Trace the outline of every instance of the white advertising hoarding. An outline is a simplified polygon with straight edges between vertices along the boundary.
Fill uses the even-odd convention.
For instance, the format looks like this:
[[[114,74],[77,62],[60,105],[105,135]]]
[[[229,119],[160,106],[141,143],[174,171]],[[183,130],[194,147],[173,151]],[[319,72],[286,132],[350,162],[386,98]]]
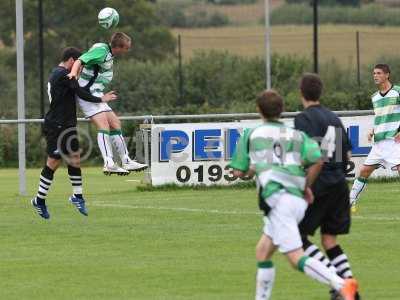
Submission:
[[[261,121],[250,121],[223,123],[201,123],[179,124],[152,124],[151,131],[151,181],[152,185],[176,184],[181,185],[211,185],[215,184],[226,185],[237,183],[239,179],[234,177],[231,170],[227,166],[230,161],[241,133],[246,128],[252,128],[259,125]],[[367,132],[373,127],[373,116],[360,116],[358,117],[341,117],[342,121],[347,130],[352,146],[353,157],[348,167],[348,177],[353,179],[370,150],[370,145],[367,140]],[[394,176],[398,174],[390,170],[380,169],[373,173],[373,176]],[[289,126],[294,122],[291,118],[282,120]]]

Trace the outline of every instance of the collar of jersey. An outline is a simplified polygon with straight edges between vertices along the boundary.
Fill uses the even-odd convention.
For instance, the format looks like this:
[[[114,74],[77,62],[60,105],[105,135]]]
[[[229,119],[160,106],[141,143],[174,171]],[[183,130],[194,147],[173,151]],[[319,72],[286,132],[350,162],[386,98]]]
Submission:
[[[107,45],[109,48],[111,55],[113,56],[112,48],[111,48],[110,44],[107,44]]]
[[[282,122],[278,121],[266,121],[262,124],[266,125],[270,125],[279,127],[284,125]]]
[[[393,84],[392,84],[389,90],[388,89],[385,93],[381,93],[381,91],[379,91],[379,95],[380,93],[381,97],[385,97],[393,88]]]

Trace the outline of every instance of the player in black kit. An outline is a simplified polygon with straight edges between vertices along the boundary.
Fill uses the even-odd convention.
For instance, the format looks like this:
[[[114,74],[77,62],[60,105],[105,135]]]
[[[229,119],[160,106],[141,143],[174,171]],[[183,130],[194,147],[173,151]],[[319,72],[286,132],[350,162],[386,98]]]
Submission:
[[[313,185],[312,190],[314,194],[315,200],[308,208],[303,219],[299,225],[300,232],[302,236],[304,250],[306,255],[318,259],[323,262],[329,267],[335,268],[338,275],[344,278],[349,278],[353,276],[347,256],[337,242],[337,235],[348,234],[351,222],[348,185],[345,176],[347,163],[350,156],[351,146],[347,133],[341,121],[333,112],[321,105],[319,100],[322,92],[323,83],[317,74],[306,74],[301,78],[300,89],[304,111],[294,118],[295,128],[304,132],[311,137],[317,139],[320,144],[321,150],[324,157],[324,163],[321,173]],[[319,226],[321,234],[321,243],[329,259],[313,244],[308,239],[308,235],[313,235]],[[331,299],[343,299],[335,291],[331,291]],[[360,299],[358,292],[355,299]]]
[[[66,76],[70,71],[73,64],[79,57],[82,53],[76,48],[70,47],[63,50],[61,63],[54,69],[50,75],[48,85],[48,95],[50,103],[50,109],[46,115],[43,130],[47,144],[47,152],[48,156],[46,165],[41,172],[38,191],[36,197],[31,202],[37,212],[42,218],[46,219],[50,218],[45,201],[48,192],[53,179],[54,173],[61,164],[61,158],[65,159],[68,165],[68,172],[74,194],[68,199],[84,216],[88,214],[85,205],[85,201],[82,195],[82,179],[80,165],[79,142],[77,138],[77,132],[76,127],[77,123],[75,95],[77,95],[84,100],[92,102],[106,102],[114,100],[118,97],[112,91],[106,94],[102,98],[92,96],[90,92],[80,87],[75,79],[71,80]]]

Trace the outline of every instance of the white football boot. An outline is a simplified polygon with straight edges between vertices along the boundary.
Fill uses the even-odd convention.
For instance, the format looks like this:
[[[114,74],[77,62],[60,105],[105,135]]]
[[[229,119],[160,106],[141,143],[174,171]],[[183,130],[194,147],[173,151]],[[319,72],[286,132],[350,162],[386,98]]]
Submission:
[[[115,164],[111,165],[105,165],[103,168],[103,172],[104,174],[109,176],[113,174],[116,174],[120,176],[124,176],[129,175],[130,171],[127,170],[118,166]]]
[[[144,170],[148,168],[148,165],[146,164],[142,164],[136,161],[137,160],[128,159],[122,163],[122,168],[128,171],[132,171],[136,172]]]

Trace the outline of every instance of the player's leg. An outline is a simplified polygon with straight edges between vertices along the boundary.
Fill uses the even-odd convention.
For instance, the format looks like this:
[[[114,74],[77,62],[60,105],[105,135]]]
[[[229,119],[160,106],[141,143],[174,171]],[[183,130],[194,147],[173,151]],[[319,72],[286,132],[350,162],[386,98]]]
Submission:
[[[276,248],[273,244],[271,239],[267,235],[263,234],[260,239],[256,247],[257,270],[256,279],[256,293],[255,300],[266,300],[270,299],[273,286],[275,278],[275,269],[271,258]]]
[[[86,216],[89,214],[86,208],[85,201],[83,196],[82,179],[82,174],[80,166],[80,156],[79,152],[75,152],[70,155],[68,162],[68,173],[69,177],[72,187],[72,195],[69,200],[78,210],[82,214]]]
[[[308,276],[325,284],[329,285],[336,290],[342,293],[346,300],[350,299],[354,299],[354,295],[357,289],[356,282],[346,282],[333,271],[326,266],[320,261],[314,258],[305,255],[303,249],[298,225],[305,214],[307,204],[304,199],[285,193],[279,199],[276,205],[269,215],[272,228],[270,231],[274,233],[273,238],[274,244],[278,245],[280,252],[284,253],[293,267],[298,269],[303,272]],[[345,293],[345,289],[350,289]]]
[[[365,188],[367,184],[368,179],[373,172],[375,170],[380,166],[378,165],[363,165],[361,168],[359,175],[354,181],[350,193],[350,204],[353,208],[353,211],[355,211],[355,207],[358,200],[362,192]]]
[[[47,196],[54,178],[54,174],[61,162],[61,158],[56,158],[48,157],[45,167],[42,170],[40,176],[38,190],[36,196],[30,201],[35,208],[37,212],[41,217],[46,219],[51,218],[47,210],[46,201]]]
[[[353,274],[351,268],[348,257],[337,241],[337,235],[349,234],[351,223],[351,217],[350,210],[348,205],[349,201],[349,191],[347,182],[342,182],[332,187],[332,188],[324,201],[328,204],[328,209],[321,225],[321,243],[331,263],[335,268],[337,275],[345,279],[349,278],[353,278]],[[331,292],[331,299],[336,299],[337,296],[335,292]],[[359,293],[356,294],[356,299],[359,299]]]
[[[47,210],[46,201],[47,195],[49,191],[54,178],[54,174],[61,162],[61,157],[60,150],[58,147],[58,141],[61,131],[51,124],[46,124],[45,122],[43,132],[45,136],[47,145],[46,149],[48,157],[45,165],[41,172],[39,182],[38,190],[36,195],[31,201],[36,211],[41,217],[46,219],[51,218]]]
[[[344,252],[341,247],[337,242],[337,238],[335,235],[325,234],[321,234],[321,241],[322,245],[326,252],[332,264],[335,268],[338,275],[343,278],[352,278],[353,274],[349,262],[347,255]]]
[[[344,280],[318,260],[304,255],[304,252],[302,248],[300,248],[286,253],[287,258],[293,267],[298,269],[309,277],[322,283],[331,286],[335,290],[339,292],[345,300],[354,300],[358,287],[357,282],[353,279],[348,279]]]
[[[352,207],[352,212],[356,211],[356,204],[362,192],[365,188],[367,184],[368,179],[375,169],[377,169],[383,163],[384,159],[384,153],[382,147],[382,142],[373,145],[371,150],[362,167],[357,178],[354,180],[352,188],[350,192],[350,203]]]
[[[113,154],[110,133],[110,128],[107,116],[107,112],[101,112],[93,116],[89,119],[94,123],[98,130],[97,139],[98,145],[104,161],[104,165],[103,172],[108,175],[115,174],[121,175],[125,175],[129,174],[129,172],[121,168],[116,165],[113,159]]]
[[[352,208],[352,211],[355,212],[356,210],[356,205],[362,192],[363,192],[366,187],[368,180],[368,179],[373,172],[378,168],[379,168],[379,165],[363,165],[361,168],[359,175],[354,181],[350,192],[350,204]]]
[[[110,130],[105,111],[95,115],[90,118],[92,122],[96,127],[98,131],[97,136],[97,140],[100,151],[104,161],[104,166],[110,165],[114,165],[113,155],[111,146],[110,137]]]
[[[303,248],[305,255],[316,259],[320,261],[329,268],[336,272],[335,268],[331,264],[329,260],[319,248],[314,244],[310,241],[308,237],[314,235],[316,231],[320,226],[328,208],[328,203],[325,198],[326,194],[316,195],[313,203],[307,207],[304,217],[301,221],[299,225],[300,234],[302,238]]]
[[[120,157],[122,163],[122,167],[127,170],[132,171],[139,171],[147,168],[147,165],[138,163],[130,158],[129,152],[124,139],[121,127],[121,122],[113,111],[109,111],[107,114],[109,125],[111,129],[110,134],[111,141],[113,145],[117,151]]]
[[[106,112],[112,109],[105,103],[93,103],[85,101],[77,97],[78,102],[82,111],[85,115],[85,117],[90,119],[94,123],[98,130],[97,137],[97,141],[102,157],[104,161],[104,166],[103,170],[104,174],[108,175],[115,174],[121,175],[125,175],[129,174],[129,172],[119,167],[114,163],[111,143],[110,138],[110,129],[107,118]]]

